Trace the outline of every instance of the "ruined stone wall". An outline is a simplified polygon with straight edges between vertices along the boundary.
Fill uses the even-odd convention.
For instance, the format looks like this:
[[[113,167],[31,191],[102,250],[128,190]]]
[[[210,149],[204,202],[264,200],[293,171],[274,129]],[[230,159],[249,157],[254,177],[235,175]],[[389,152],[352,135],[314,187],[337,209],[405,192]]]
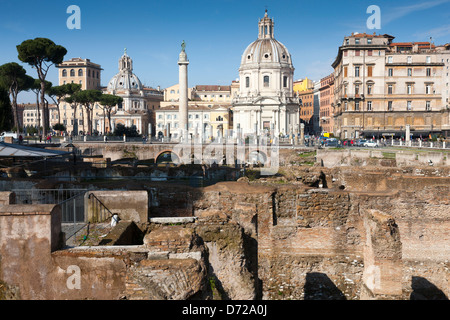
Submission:
[[[415,167],[393,168],[385,168],[373,167],[362,170],[349,167],[341,167],[343,168],[327,169],[322,170],[327,174],[327,178],[335,180],[335,182],[330,183],[329,186],[339,187],[343,186],[346,191],[355,192],[389,192],[397,190],[420,190],[427,186],[440,185],[450,185],[450,168]]]
[[[50,278],[53,268],[51,257],[51,253],[61,247],[61,210],[59,206],[51,205],[37,205],[31,206],[15,205],[0,206],[0,280],[9,288],[9,292],[14,292],[12,299],[45,299],[52,289]]]
[[[224,290],[230,298],[289,299],[317,298],[321,286],[326,286],[328,291],[321,298],[358,299],[363,267],[362,258],[361,236],[358,231],[360,220],[352,211],[348,193],[291,186],[278,188],[272,187],[252,186],[245,183],[222,183],[203,190],[203,196],[194,202],[194,215],[199,218],[197,225],[197,231],[209,248],[210,257],[209,262],[216,278],[222,285]]]
[[[99,222],[103,222],[111,218],[111,214],[118,214],[120,219],[134,221],[138,223],[144,223],[148,221],[149,211],[149,206],[148,191],[132,191],[114,190],[112,191],[91,191],[86,193],[85,198],[86,215],[89,222],[95,223]],[[108,209],[107,211],[104,207]]]
[[[194,204],[194,214],[199,217],[199,224],[213,219],[218,226],[234,222],[242,229],[243,233],[258,248],[251,255],[243,249],[228,252],[228,264],[242,265],[241,251],[245,256],[245,265],[254,284],[247,288],[256,290],[255,295],[267,299],[308,299],[327,298],[342,299],[379,298],[388,299],[397,298],[408,299],[420,279],[428,279],[431,284],[441,289],[444,295],[449,295],[448,277],[443,271],[448,268],[449,244],[449,189],[446,177],[409,177],[375,173],[367,178],[374,186],[381,182],[379,188],[369,192],[361,192],[307,188],[299,186],[267,187],[245,187],[238,184],[221,185],[211,189],[205,188],[202,199]],[[375,209],[391,218],[398,231],[398,237],[392,237],[384,243],[379,241],[377,250],[381,251],[396,247],[396,259],[389,257],[375,264],[378,255],[366,254],[368,243],[377,242],[379,228],[385,228],[381,222],[377,228],[369,228],[374,217],[368,213]],[[222,279],[225,288],[232,277],[241,277],[246,273],[237,268],[233,272],[224,272]],[[373,279],[377,273],[373,270],[382,270],[376,286],[368,286],[364,277]],[[219,227],[212,241],[207,241],[209,247],[218,242],[224,229]],[[223,256],[227,250],[225,246],[221,250],[213,250]],[[225,260],[223,258],[215,263],[218,270]],[[417,265],[419,271],[413,272],[409,269],[411,265]],[[399,191],[388,193],[390,187]],[[391,292],[390,283],[396,283]],[[388,270],[392,270],[391,279]]]
[[[258,250],[259,276],[263,284],[263,298],[268,299],[358,299],[362,273],[362,265],[361,236],[358,231],[359,218],[353,215],[348,194],[341,192],[329,192],[325,190],[311,189],[295,189],[287,190],[283,188],[277,191],[275,198],[275,210],[259,217]]]
[[[192,228],[171,230],[169,237],[172,241],[177,232],[182,236],[175,240],[177,250],[172,246],[166,247],[167,251],[161,251],[151,245],[82,247],[61,249],[61,207],[45,205],[24,206],[0,206],[0,299],[37,300],[84,300],[153,299],[182,300],[194,297],[205,298],[207,294],[206,268],[203,255],[204,249],[194,236]]]
[[[365,300],[372,299],[399,299],[402,293],[402,245],[397,224],[391,216],[380,211],[370,209],[365,212],[364,227],[366,235],[366,239],[364,249],[364,268],[361,298]]]
[[[394,150],[380,151],[376,149],[372,150],[350,149],[338,150],[320,149],[318,150],[316,159],[318,164],[328,168],[346,166],[373,166],[392,167],[419,166],[428,165],[431,160],[434,166],[450,166],[450,158],[446,152],[435,151],[431,151],[424,149],[420,151],[409,150],[405,148],[403,151]]]
[[[152,216],[162,212],[167,216],[183,216],[179,207],[181,203],[186,216],[194,216],[189,225],[149,225],[142,245],[69,249],[56,251],[58,230],[50,231],[59,214],[48,214],[54,209],[47,208],[47,213],[38,214],[4,207],[0,219],[1,272],[0,285],[9,289],[5,296],[30,299],[182,299],[197,297],[205,298],[214,286],[214,298],[239,300],[256,299],[403,299],[426,297],[449,297],[450,224],[449,219],[450,188],[447,177],[412,176],[410,171],[403,173],[390,169],[383,172],[372,171],[366,177],[356,170],[352,172],[325,170],[327,184],[334,189],[308,187],[302,184],[270,185],[250,184],[243,182],[225,182],[201,189],[180,187],[169,191],[166,185],[148,185]],[[80,288],[73,288],[78,283],[70,277],[76,274],[74,267],[78,267],[81,275]],[[354,191],[368,179],[369,186],[362,192]],[[181,191],[175,195],[173,205],[175,212],[170,212],[170,200],[174,191]],[[38,279],[28,268],[35,267],[40,262]],[[22,252],[19,257],[13,252]]]
[[[149,192],[150,202],[149,217],[181,217],[192,216],[192,204],[194,200],[194,194],[191,188],[187,186],[168,184],[170,183],[161,183],[160,186],[150,187]]]
[[[78,150],[80,150],[81,154],[92,155],[103,156],[104,159],[108,158],[114,161],[125,158],[150,159],[154,159],[159,153],[164,151],[168,149],[169,145],[153,144],[149,144],[143,145],[142,143],[130,144],[117,143],[111,142],[106,143],[91,143],[75,144]]]
[[[252,187],[245,183],[221,183],[214,186],[206,188],[200,194],[196,196],[193,205],[194,214],[198,219],[196,226],[196,231],[205,243],[208,249],[209,276],[221,293],[221,298],[239,300],[257,299],[261,298],[260,280],[258,276],[258,250],[259,246],[258,237],[258,220],[262,212],[272,211],[272,189],[263,187]]]
[[[414,188],[413,182],[410,189],[378,194],[360,193],[352,193],[352,202],[358,203],[360,212],[372,209],[382,210],[392,216],[395,220],[399,230],[400,240],[402,244],[403,286],[403,298],[408,300],[415,287],[420,291],[420,284],[428,282],[430,287],[434,286],[449,298],[450,290],[448,272],[450,252],[450,208],[449,203],[450,188],[444,179],[434,179],[432,184],[428,178],[415,178],[417,185],[422,181],[422,188]],[[420,281],[416,279],[425,279]]]

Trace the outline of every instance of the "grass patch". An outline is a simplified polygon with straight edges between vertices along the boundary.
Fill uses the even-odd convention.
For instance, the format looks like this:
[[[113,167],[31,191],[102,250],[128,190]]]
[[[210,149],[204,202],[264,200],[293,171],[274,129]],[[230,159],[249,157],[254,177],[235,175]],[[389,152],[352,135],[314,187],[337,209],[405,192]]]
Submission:
[[[394,159],[396,158],[396,154],[394,153],[386,152],[382,152],[382,154],[383,158],[390,159]]]
[[[317,152],[315,151],[311,152],[307,152],[301,153],[300,152],[299,157],[304,158],[315,157],[317,154]]]

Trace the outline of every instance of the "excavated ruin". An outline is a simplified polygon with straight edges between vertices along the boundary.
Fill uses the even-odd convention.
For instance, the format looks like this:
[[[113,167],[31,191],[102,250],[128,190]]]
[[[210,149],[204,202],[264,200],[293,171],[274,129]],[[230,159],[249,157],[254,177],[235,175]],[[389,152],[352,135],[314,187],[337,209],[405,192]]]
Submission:
[[[110,220],[92,221],[73,238],[70,247],[61,234],[61,208],[57,205],[16,205],[10,192],[3,192],[0,209],[0,299],[147,299],[151,300],[226,299],[236,300],[271,299],[297,300],[446,299],[450,294],[450,174],[448,166],[400,165],[388,161],[380,166],[380,159],[357,166],[348,166],[345,162],[326,167],[316,154],[304,151],[282,154],[282,165],[277,175],[270,177],[259,176],[256,169],[248,170],[240,180],[220,182],[206,187],[196,187],[165,182],[134,180],[67,182],[45,182],[47,188],[86,188],[122,220],[112,228]],[[86,219],[99,219],[92,208],[87,205]],[[44,181],[27,181],[35,188],[43,187]],[[3,181],[3,187],[13,182]]]

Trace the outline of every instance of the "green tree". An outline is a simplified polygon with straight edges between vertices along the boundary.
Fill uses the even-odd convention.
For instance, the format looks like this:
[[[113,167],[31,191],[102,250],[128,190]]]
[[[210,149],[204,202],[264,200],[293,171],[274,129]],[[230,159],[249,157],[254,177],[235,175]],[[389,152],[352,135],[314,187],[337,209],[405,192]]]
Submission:
[[[96,102],[99,102],[102,94],[101,91],[97,90],[84,90],[78,92],[74,94],[76,101],[83,106],[86,110],[87,117],[88,131],[89,135],[92,135],[93,129],[92,121],[93,119],[93,109]]]
[[[29,135],[33,135],[37,133],[38,133],[38,128],[30,126],[28,126],[25,128],[23,129],[27,131],[25,132]]]
[[[122,124],[117,124],[114,133],[115,136],[123,136],[124,134],[128,137],[140,137],[140,136],[135,125],[130,126],[132,127],[127,127]]]
[[[47,94],[53,101],[56,105],[57,106],[58,118],[58,124],[61,124],[61,120],[60,103],[64,96],[65,97],[67,95],[65,90],[66,89],[61,86],[54,86],[56,87],[51,87],[48,91],[47,89]]]
[[[70,84],[66,84],[59,86],[52,87],[49,89],[47,93],[49,97],[53,100],[57,107],[59,123],[61,124],[61,116],[60,105],[61,101],[63,101],[65,97],[69,96],[81,90],[81,86],[80,84],[68,83]]]
[[[102,94],[100,98],[99,104],[101,105],[103,110],[104,122],[103,133],[106,134],[106,124],[105,113],[107,114],[109,126],[109,130],[112,131],[113,125],[112,127],[111,115],[113,108],[118,105],[122,103],[123,103],[123,98],[118,96],[106,94]]]
[[[43,135],[46,136],[49,125],[49,113],[48,106],[45,106],[45,97],[46,89],[45,80],[50,67],[54,64],[59,64],[63,62],[64,57],[67,53],[67,50],[63,47],[46,38],[37,38],[33,39],[27,40],[17,46],[18,56],[19,60],[28,64],[36,69],[38,77],[41,82],[41,99],[40,104],[43,111]]]
[[[6,131],[10,131],[13,125],[12,121],[12,110],[10,100],[7,89],[0,85],[0,132]]]
[[[18,112],[17,101],[18,94],[22,91],[29,91],[34,81],[34,79],[26,74],[26,70],[21,66],[15,62],[11,62],[0,66],[0,81],[4,87],[8,90],[11,97],[11,103],[13,115],[13,119],[14,127],[19,130],[20,125]]]
[[[31,87],[31,91],[33,91],[36,95],[36,101],[37,119],[38,125],[36,126],[41,129],[42,124],[41,117],[40,98],[41,92],[41,81],[38,79],[34,79],[34,82]],[[45,87],[47,90],[52,87],[52,83],[48,81],[45,81]],[[40,129],[39,129],[39,134],[41,134]],[[45,104],[45,99],[44,102]]]
[[[56,123],[53,127],[54,130],[57,131],[63,132],[67,129],[66,128],[63,124],[59,123],[57,125]]]

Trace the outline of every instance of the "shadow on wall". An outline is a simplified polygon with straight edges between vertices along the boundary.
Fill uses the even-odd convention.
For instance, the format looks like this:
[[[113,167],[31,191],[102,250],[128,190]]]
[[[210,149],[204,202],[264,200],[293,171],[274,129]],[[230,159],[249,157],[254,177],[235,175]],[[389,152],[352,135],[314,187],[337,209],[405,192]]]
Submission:
[[[329,278],[326,274],[313,272],[306,275],[306,280],[304,288],[304,300],[346,300],[345,296],[335,285]]]
[[[448,300],[448,297],[444,293],[444,292],[437,287],[426,279],[422,277],[412,276],[412,288],[413,290],[410,296],[410,300]]]

